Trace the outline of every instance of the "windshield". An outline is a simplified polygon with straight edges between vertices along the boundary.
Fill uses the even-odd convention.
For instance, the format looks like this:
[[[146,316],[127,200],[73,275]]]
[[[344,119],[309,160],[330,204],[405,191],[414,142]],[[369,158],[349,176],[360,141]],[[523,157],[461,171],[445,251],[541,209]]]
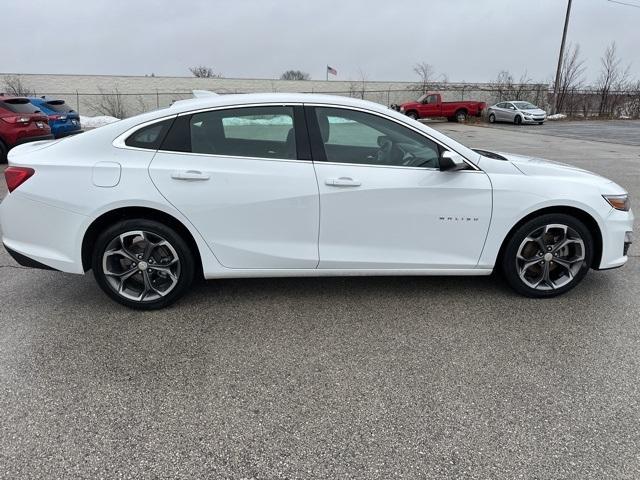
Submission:
[[[518,101],[520,102],[512,102],[518,109],[523,110],[528,110],[537,109],[538,107],[528,102]]]
[[[426,98],[427,98],[428,94],[426,93],[422,95],[418,98],[417,102],[423,103]]]

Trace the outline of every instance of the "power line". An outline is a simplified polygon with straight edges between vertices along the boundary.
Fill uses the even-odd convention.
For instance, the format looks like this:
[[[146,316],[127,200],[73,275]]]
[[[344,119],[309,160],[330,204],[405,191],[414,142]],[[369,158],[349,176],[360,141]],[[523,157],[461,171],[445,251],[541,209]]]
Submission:
[[[609,2],[618,4],[623,5],[629,6],[631,7],[640,8],[640,5],[636,4],[627,3],[616,0],[608,0]]]

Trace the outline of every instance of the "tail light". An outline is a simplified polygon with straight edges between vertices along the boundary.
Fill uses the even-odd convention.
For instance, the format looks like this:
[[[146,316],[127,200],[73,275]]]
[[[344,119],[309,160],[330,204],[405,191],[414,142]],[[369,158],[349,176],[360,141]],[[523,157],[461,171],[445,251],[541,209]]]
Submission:
[[[7,186],[10,193],[17,188],[32,176],[34,175],[35,171],[34,169],[26,167],[22,167],[10,166],[5,169],[4,173]]]
[[[66,121],[67,117],[64,115],[51,115],[47,118],[51,121],[55,121],[58,120],[62,121]]]
[[[0,120],[3,120],[4,122],[14,124],[19,123],[28,124],[30,121],[30,117],[26,116],[7,116],[5,117],[0,117]]]

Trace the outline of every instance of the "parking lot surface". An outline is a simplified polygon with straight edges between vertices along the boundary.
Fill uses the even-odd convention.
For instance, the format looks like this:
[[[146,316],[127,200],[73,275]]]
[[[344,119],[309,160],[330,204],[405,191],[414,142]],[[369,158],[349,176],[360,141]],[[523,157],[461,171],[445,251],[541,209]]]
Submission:
[[[520,132],[555,136],[585,140],[603,142],[636,146],[640,146],[640,121],[636,120],[614,120],[610,121],[592,120],[586,121],[548,121],[542,125],[515,125],[506,123],[484,124],[488,127]]]
[[[109,301],[90,277],[19,268],[3,250],[0,259],[0,478],[156,478],[319,479],[515,478],[636,479],[640,477],[640,294],[640,266],[637,245],[624,269],[590,273],[579,287],[558,299],[534,300],[517,296],[498,278],[345,278],[228,280],[203,283],[176,306],[159,312],[135,312]],[[433,126],[471,146],[547,157],[591,169],[624,185],[637,201],[640,196],[640,147],[454,124],[439,124]]]

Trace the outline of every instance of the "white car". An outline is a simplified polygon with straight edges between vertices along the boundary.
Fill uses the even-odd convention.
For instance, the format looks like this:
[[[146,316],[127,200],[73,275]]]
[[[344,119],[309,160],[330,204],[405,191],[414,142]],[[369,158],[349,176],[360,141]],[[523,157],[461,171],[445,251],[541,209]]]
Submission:
[[[626,190],[609,180],[574,167],[527,157],[472,150],[420,123],[380,105],[342,97],[296,94],[258,94],[214,96],[176,102],[173,106],[128,119],[60,141],[31,143],[12,149],[5,174],[9,191],[0,208],[3,242],[8,252],[21,264],[80,274],[92,269],[99,286],[114,299],[130,307],[146,309],[165,307],[186,293],[195,277],[207,278],[351,275],[487,275],[500,268],[516,291],[534,297],[551,297],[573,288],[590,269],[618,268],[626,262],[633,222]]]
[[[529,102],[523,101],[508,101],[499,103],[488,108],[487,112],[487,116],[490,123],[501,122],[509,122],[518,125],[525,123],[531,124],[532,123],[543,124],[547,116],[545,111],[534,105]]]

